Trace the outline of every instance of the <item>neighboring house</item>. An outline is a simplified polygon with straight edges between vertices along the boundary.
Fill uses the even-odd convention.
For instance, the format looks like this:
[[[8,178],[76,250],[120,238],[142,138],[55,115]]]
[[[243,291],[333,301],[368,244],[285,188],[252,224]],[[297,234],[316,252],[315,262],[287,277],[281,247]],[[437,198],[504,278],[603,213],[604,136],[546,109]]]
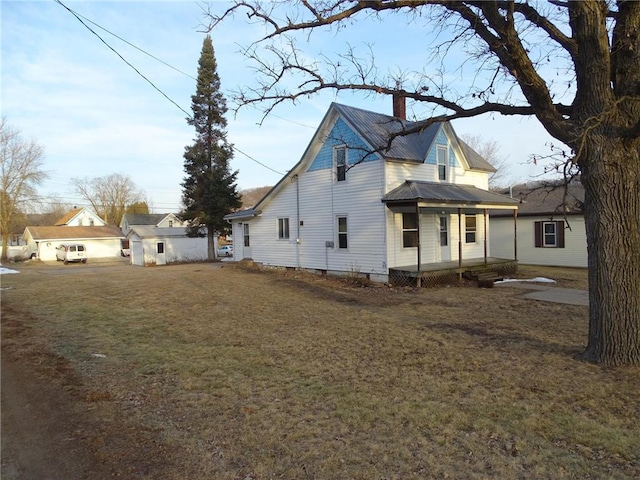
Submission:
[[[94,258],[111,258],[120,256],[121,242],[123,236],[121,230],[116,226],[67,226],[27,226],[23,235],[26,242],[29,256],[38,258],[44,261],[51,260],[56,260],[56,247],[64,243],[81,243],[85,244],[89,261]]]
[[[207,237],[187,237],[186,227],[159,227],[146,225],[130,227],[126,236],[130,246],[131,264],[143,266],[152,265],[163,265],[176,262],[185,262],[200,261],[208,259]]]
[[[510,194],[520,202],[517,217],[517,257],[519,262],[523,264],[578,267],[587,267],[587,248],[585,226],[583,211],[584,189],[581,184],[573,182],[566,189],[562,186],[552,187],[544,187],[540,185],[517,185],[504,192]],[[492,254],[499,256],[514,251],[514,240],[511,234],[514,229],[514,221],[512,217],[507,217],[503,211],[490,211],[491,224],[490,241]]]
[[[182,220],[173,213],[151,214],[138,214],[126,213],[123,217],[120,223],[120,227],[126,236],[132,227],[146,227],[151,226],[161,228],[186,227],[189,223]]]
[[[394,117],[334,103],[330,107],[299,162],[252,208],[225,216],[232,224],[235,259],[249,258],[262,265],[299,268],[331,273],[364,275],[376,281],[388,281],[402,275],[423,279],[428,270],[460,273],[472,263],[485,263],[491,261],[488,243],[488,209],[516,210],[519,201],[488,191],[488,174],[496,170],[459,138],[449,123],[437,123],[411,134],[396,136],[390,148],[386,148],[389,136],[418,125],[404,119],[404,98],[394,97]],[[505,258],[514,266],[513,253]]]
[[[67,213],[54,224],[56,226],[105,226],[106,222],[93,212],[83,207],[84,208],[76,208]]]

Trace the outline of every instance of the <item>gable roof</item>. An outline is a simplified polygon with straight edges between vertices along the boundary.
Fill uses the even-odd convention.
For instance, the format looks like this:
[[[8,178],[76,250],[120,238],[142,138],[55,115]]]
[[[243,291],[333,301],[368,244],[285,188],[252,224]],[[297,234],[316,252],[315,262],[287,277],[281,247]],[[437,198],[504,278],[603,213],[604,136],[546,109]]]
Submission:
[[[573,182],[566,186],[566,197],[565,194],[565,187],[557,182],[552,182],[547,184],[524,184],[516,185],[502,191],[502,193],[512,195],[514,199],[519,201],[518,216],[563,215],[568,215],[583,214],[584,198],[584,188],[581,183]],[[490,216],[499,216],[505,213],[501,211],[490,212]]]
[[[444,204],[466,204],[475,205],[479,204],[490,205],[494,205],[515,206],[519,205],[519,200],[493,192],[484,190],[470,185],[451,184],[421,181],[414,181],[408,180],[391,191],[383,197],[382,201],[386,204],[408,202],[424,202]]]
[[[451,134],[452,140],[461,151],[471,169],[489,172],[496,172],[495,168],[468,145],[458,138],[449,123],[435,123],[418,132],[407,135],[395,137],[389,150],[385,148],[391,135],[418,126],[419,122],[403,120],[399,118],[333,102],[321,122],[300,160],[279,180],[277,184],[260,199],[253,208],[243,210],[226,215],[224,219],[229,220],[255,217],[260,213],[260,207],[274,194],[281,189],[287,179],[291,178],[301,172],[304,163],[308,158],[314,143],[322,139],[323,129],[328,126],[328,120],[337,115],[341,116],[373,149],[382,149],[379,153],[384,159],[423,163],[441,128],[447,128]]]
[[[25,231],[28,230],[34,241],[69,240],[81,240],[100,239],[123,238],[124,236],[121,230],[116,225],[100,226],[32,226],[26,227]]]
[[[166,217],[172,214],[145,214],[129,213],[124,214],[130,226],[133,225],[156,225],[160,223]]]
[[[67,225],[70,221],[84,210],[84,208],[75,208],[68,212],[62,217],[56,221],[54,225],[56,226]]]

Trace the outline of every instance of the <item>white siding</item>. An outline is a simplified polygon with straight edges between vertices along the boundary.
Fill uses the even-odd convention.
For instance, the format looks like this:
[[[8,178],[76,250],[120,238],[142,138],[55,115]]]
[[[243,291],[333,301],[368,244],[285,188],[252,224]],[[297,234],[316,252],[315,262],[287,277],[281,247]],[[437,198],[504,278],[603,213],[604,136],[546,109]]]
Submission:
[[[522,264],[576,267],[587,267],[587,250],[584,217],[573,215],[568,217],[570,229],[565,227],[565,248],[547,248],[535,247],[534,226],[534,221],[549,221],[549,217],[534,217],[526,216],[518,217],[517,224],[517,235],[518,261]],[[499,258],[513,258],[514,254],[513,239],[513,217],[493,217],[491,220],[490,239],[492,255]]]
[[[331,168],[302,173],[297,180],[290,181],[268,204],[264,205],[260,216],[250,221],[252,258],[261,264],[344,272],[349,272],[387,276],[385,252],[385,208],[381,200],[383,195],[382,162],[368,162],[356,166],[348,171],[346,182],[334,182]],[[337,227],[337,216],[347,216],[348,248],[344,250],[338,248]],[[277,218],[290,218],[290,240],[277,240]],[[325,242],[334,242],[334,247],[327,247]],[[236,246],[242,243],[241,236],[236,241]],[[295,243],[299,228],[299,243]],[[300,218],[296,217],[299,203]]]
[[[199,237],[157,237],[159,238],[132,239],[132,263],[135,265],[153,265],[157,263],[157,242],[164,242],[164,255],[166,263],[202,261],[208,259],[207,244],[207,239]]]
[[[386,193],[401,185],[406,180],[437,182],[437,169],[436,165],[426,164],[411,164],[405,163],[387,162],[386,167]],[[486,190],[488,189],[488,174],[485,172],[465,171],[461,168],[454,167],[449,168],[450,179],[448,183],[471,185]]]
[[[39,245],[38,257],[44,261],[56,261],[56,247],[61,244],[66,243],[80,243],[85,245],[86,249],[87,258],[90,263],[92,258],[112,258],[121,256],[121,246],[120,239],[88,240],[67,240],[48,241],[40,242]],[[33,251],[37,251],[34,244]]]

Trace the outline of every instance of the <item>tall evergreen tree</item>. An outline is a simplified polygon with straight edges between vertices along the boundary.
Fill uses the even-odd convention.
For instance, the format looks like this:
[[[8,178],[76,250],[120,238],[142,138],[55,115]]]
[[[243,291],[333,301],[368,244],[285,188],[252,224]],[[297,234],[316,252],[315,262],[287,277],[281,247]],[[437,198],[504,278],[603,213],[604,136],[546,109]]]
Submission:
[[[242,205],[236,184],[237,171],[231,172],[229,163],[233,155],[232,145],[227,142],[226,128],[227,122],[224,116],[227,110],[226,102],[220,90],[220,81],[217,71],[217,65],[210,36],[205,37],[199,62],[196,94],[192,96],[192,106],[193,116],[187,119],[189,125],[195,126],[196,134],[193,144],[185,147],[184,160],[184,167],[186,175],[183,182],[183,219],[190,221],[189,234],[193,236],[202,236],[202,226],[206,227],[208,242],[208,258],[215,258],[214,232],[223,233],[227,225],[223,217]]]

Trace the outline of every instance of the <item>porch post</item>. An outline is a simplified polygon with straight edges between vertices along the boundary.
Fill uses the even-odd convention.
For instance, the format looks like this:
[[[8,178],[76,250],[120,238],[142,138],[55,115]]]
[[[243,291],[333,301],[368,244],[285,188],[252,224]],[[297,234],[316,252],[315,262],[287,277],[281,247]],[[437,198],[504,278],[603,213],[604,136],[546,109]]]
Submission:
[[[488,251],[487,245],[488,241],[487,240],[487,214],[488,210],[485,208],[483,213],[484,225],[484,265],[487,266],[487,249]]]
[[[516,261],[518,260],[517,251],[517,209],[513,209],[514,229],[514,260]]]
[[[458,243],[459,269],[458,275],[460,282],[462,279],[462,247],[461,224],[461,208],[457,208],[458,224],[458,233],[459,239]]]
[[[416,203],[417,228],[417,284],[417,288],[421,288],[421,251],[420,230],[420,216],[419,205],[417,201]]]

